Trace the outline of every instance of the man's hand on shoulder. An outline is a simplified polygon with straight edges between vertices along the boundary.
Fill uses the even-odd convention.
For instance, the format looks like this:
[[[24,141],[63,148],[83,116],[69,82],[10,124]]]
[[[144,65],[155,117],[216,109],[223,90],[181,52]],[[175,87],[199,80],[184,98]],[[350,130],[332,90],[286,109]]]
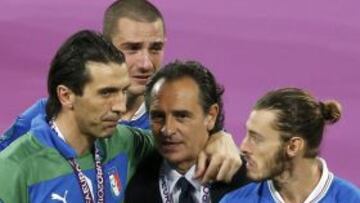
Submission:
[[[212,135],[211,135],[209,140],[207,144],[204,149],[200,152],[198,157],[197,164],[196,172],[194,178],[200,179],[202,183],[206,183],[216,181],[226,182],[230,182],[235,174],[240,168],[242,164],[238,148],[233,140],[231,135],[223,131],[221,131]]]

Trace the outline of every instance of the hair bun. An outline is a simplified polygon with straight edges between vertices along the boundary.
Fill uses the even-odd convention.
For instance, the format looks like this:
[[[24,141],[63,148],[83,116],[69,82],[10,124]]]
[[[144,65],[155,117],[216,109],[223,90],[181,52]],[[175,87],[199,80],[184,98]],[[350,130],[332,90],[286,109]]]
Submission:
[[[338,101],[332,100],[327,100],[329,101],[320,102],[321,112],[326,123],[331,124],[336,123],[341,117],[342,109],[341,105]]]

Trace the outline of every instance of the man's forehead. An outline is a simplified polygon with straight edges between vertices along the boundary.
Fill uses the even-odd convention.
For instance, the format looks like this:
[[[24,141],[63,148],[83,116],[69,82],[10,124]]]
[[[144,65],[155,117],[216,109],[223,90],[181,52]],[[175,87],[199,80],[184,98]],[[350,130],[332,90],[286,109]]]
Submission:
[[[257,125],[264,126],[266,125],[274,122],[276,118],[276,112],[272,110],[269,110],[263,109],[261,110],[254,110],[251,112],[247,121],[247,125]]]
[[[273,110],[253,110],[250,114],[249,118],[246,122],[246,127],[248,131],[253,131],[257,132],[261,134],[260,132],[277,132],[279,131],[275,128],[275,124],[277,121],[277,111]]]
[[[164,42],[165,34],[164,29],[163,22],[159,19],[153,22],[146,22],[138,21],[127,18],[121,18],[118,20],[117,27],[117,31],[113,38],[113,40],[118,40],[137,43],[146,40],[150,42]]]
[[[152,100],[156,100],[160,102],[164,101],[179,105],[192,105],[194,101],[201,106],[199,95],[199,89],[197,84],[192,78],[186,77],[179,77],[181,78],[173,79],[169,80],[162,78],[154,84],[151,92]]]
[[[88,82],[94,82],[99,83],[99,85],[108,83],[109,82],[113,82],[120,83],[125,85],[130,82],[128,71],[126,63],[121,63],[121,64],[113,62],[109,62],[105,63],[101,62],[97,62],[89,61],[85,65],[88,72],[90,81]]]
[[[156,93],[163,90],[164,89],[168,89],[173,90],[175,91],[171,91],[175,93],[178,92],[182,92],[186,90],[189,94],[193,92],[198,92],[198,84],[194,79],[189,76],[180,76],[177,78],[173,78],[169,79],[164,77],[160,79],[153,85],[152,90],[153,93]]]
[[[119,69],[123,72],[127,72],[127,66],[124,60],[122,63],[121,63],[113,61],[104,62],[100,62],[91,60],[85,62],[85,67],[87,70],[88,71],[93,74],[102,73],[106,73],[112,70],[113,69]]]

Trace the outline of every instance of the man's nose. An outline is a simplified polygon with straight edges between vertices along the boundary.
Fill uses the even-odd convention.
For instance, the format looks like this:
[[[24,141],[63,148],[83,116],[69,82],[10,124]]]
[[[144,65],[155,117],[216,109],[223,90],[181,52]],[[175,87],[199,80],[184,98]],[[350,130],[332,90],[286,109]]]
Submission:
[[[126,112],[126,93],[122,92],[119,93],[119,94],[115,96],[115,98],[112,103],[112,111],[118,113],[120,115]]]
[[[248,136],[245,136],[240,145],[240,150],[242,154],[249,152],[248,143]]]
[[[138,65],[142,68],[148,70],[153,68],[153,63],[152,65],[151,57],[150,53],[146,50],[144,50],[139,53]]]
[[[161,129],[162,134],[166,136],[170,136],[175,133],[176,130],[174,129],[176,128],[175,125],[174,119],[170,117],[171,118],[166,118],[165,122],[162,128]]]

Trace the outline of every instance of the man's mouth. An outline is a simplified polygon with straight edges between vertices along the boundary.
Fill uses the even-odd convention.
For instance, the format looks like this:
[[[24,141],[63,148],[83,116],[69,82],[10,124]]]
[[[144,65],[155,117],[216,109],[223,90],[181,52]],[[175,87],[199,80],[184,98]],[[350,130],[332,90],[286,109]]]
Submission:
[[[150,75],[135,75],[131,77],[135,79],[135,80],[142,81],[146,81],[152,76]]]
[[[104,119],[103,121],[106,127],[116,127],[116,126],[118,123],[119,119],[115,118],[106,118],[108,119]]]
[[[244,156],[244,158],[246,162],[246,168],[250,169],[248,168],[254,168],[255,166],[255,164],[253,160],[250,160],[252,159],[248,157],[250,156]]]
[[[165,151],[173,151],[183,143],[181,142],[176,142],[162,141],[161,144],[161,148]]]

